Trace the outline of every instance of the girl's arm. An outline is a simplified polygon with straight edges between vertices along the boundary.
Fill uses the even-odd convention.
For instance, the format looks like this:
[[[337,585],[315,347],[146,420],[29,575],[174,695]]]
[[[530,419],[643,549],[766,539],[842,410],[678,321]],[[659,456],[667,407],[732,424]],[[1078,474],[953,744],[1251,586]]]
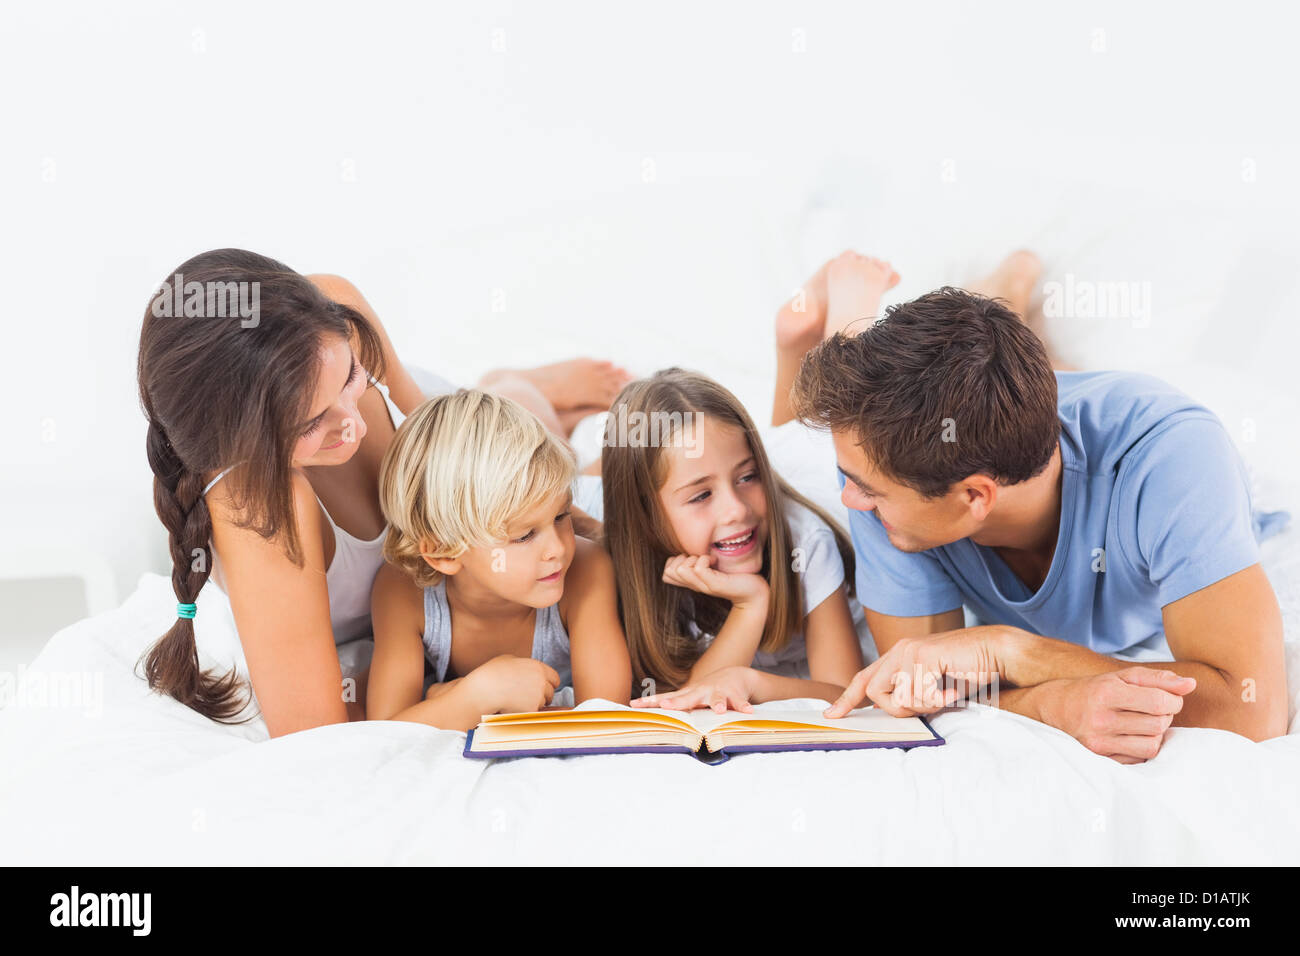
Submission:
[[[687,679],[687,685],[694,684],[716,671],[730,667],[747,667],[751,664],[761,642],[766,622],[768,599],[766,590],[750,604],[734,604],[717,636],[692,667]]]
[[[403,413],[408,415],[425,400],[425,396],[401,363],[383,325],[375,312],[354,284],[342,277],[330,274],[313,274],[305,276],[333,301],[349,306],[362,314],[374,328],[380,340],[385,366],[384,382],[393,401]]]
[[[293,479],[294,516],[304,559],[304,567],[297,567],[282,551],[281,543],[237,526],[229,497],[220,487],[208,498],[213,523],[212,542],[222,559],[223,585],[229,599],[254,691],[271,737],[348,720],[341,670],[331,627],[319,505],[307,477],[297,472]]]
[[[843,688],[826,682],[779,676],[746,666],[724,668],[673,692],[632,700],[632,707],[654,707],[675,710],[710,708],[719,713],[729,710],[745,713],[753,712],[751,704],[798,698],[820,699],[833,702],[843,694]]]
[[[600,698],[623,704],[629,703],[632,680],[632,673],[625,635],[618,616],[615,580],[612,561],[601,546],[581,538],[575,538],[576,553],[566,578],[562,606],[570,641],[570,658],[576,703],[593,698]]]
[[[812,698],[835,702],[842,694],[845,686],[814,679],[809,680],[780,676],[753,669],[751,702],[756,703],[797,698]]]
[[[691,685],[704,676],[726,667],[749,665],[758,649],[766,623],[770,593],[767,581],[759,574],[722,572],[712,568],[710,556],[678,555],[667,560],[663,576],[666,583],[724,599],[732,603],[732,608],[714,640],[693,666],[686,682]]]
[[[804,635],[811,680],[846,687],[863,666],[862,652],[853,623],[843,584],[805,617]]]

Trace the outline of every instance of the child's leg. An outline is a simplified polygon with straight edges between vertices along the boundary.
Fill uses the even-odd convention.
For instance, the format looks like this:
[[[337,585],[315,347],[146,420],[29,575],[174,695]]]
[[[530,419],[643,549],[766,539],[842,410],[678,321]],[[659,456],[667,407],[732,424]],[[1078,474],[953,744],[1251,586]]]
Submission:
[[[524,378],[508,373],[490,373],[478,382],[475,387],[512,399],[536,415],[547,429],[567,440],[575,423],[564,425],[554,407],[534,384]]]
[[[537,415],[548,429],[565,438],[569,438],[578,422],[587,416],[606,411],[623,386],[632,378],[625,370],[608,362],[589,359],[574,359],[537,368],[518,370],[497,369],[490,371],[480,378],[476,387],[512,398]]]
[[[498,379],[507,377],[521,379],[531,384],[541,394],[557,413],[580,411],[585,415],[607,410],[619,392],[632,378],[626,370],[607,361],[584,358],[578,358],[529,369],[510,370],[502,369],[489,372],[480,380],[479,387],[486,387]]]
[[[899,281],[899,276],[886,261],[847,251],[823,265],[796,295],[779,311],[776,322],[777,368],[772,420],[773,427],[792,420],[794,416],[789,404],[789,394],[803,357],[814,346],[863,319],[873,319],[878,315],[881,297]]]

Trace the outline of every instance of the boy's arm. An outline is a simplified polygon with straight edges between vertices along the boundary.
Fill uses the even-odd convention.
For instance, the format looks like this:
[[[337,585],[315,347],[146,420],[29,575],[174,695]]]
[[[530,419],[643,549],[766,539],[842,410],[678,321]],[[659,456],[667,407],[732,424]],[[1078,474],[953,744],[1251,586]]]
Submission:
[[[564,612],[570,640],[570,662],[573,678],[575,703],[592,698],[601,698],[625,705],[629,703],[632,681],[632,673],[626,638],[618,616],[615,581],[612,561],[602,547],[579,537],[576,541],[576,553],[565,582]]]
[[[378,572],[372,591],[371,612],[375,644],[369,675],[366,699],[366,718],[373,720],[400,720],[417,722],[444,729],[467,730],[476,727],[484,710],[462,678],[431,687],[427,699],[422,691],[424,676],[423,626],[423,591],[406,572],[392,565],[384,564]]]

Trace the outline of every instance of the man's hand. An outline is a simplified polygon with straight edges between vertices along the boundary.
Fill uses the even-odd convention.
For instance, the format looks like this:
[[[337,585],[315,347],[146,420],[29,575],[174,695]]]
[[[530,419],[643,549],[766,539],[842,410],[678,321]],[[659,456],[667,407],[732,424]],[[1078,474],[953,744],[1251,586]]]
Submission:
[[[1003,678],[999,656],[999,642],[1008,629],[995,626],[983,626],[956,630],[924,637],[900,638],[884,655],[857,674],[836,702],[823,713],[828,718],[842,717],[867,699],[892,715],[903,717],[932,713],[952,705],[963,693],[963,688],[945,686],[947,677],[964,683],[966,691]]]
[[[1136,666],[1086,678],[1050,681],[1035,688],[1041,696],[1040,710],[1044,721],[1069,733],[1091,751],[1125,764],[1140,763],[1156,756],[1163,742],[1163,735],[1183,706],[1184,696],[1195,689],[1197,680],[1169,671]]]

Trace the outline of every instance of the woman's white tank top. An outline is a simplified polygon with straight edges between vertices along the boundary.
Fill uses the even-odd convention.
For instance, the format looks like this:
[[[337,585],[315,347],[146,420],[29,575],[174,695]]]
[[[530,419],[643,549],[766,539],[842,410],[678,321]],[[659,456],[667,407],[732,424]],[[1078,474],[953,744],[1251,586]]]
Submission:
[[[371,634],[370,599],[374,579],[383,563],[382,546],[388,530],[387,524],[377,537],[368,541],[357,538],[337,525],[317,496],[318,502],[334,533],[335,547],[333,557],[326,574],[331,625],[337,646]],[[387,387],[372,376],[370,380],[384,398],[394,428],[400,427],[405,417],[392,400]],[[235,466],[223,471],[206,486],[204,494],[208,491]]]

